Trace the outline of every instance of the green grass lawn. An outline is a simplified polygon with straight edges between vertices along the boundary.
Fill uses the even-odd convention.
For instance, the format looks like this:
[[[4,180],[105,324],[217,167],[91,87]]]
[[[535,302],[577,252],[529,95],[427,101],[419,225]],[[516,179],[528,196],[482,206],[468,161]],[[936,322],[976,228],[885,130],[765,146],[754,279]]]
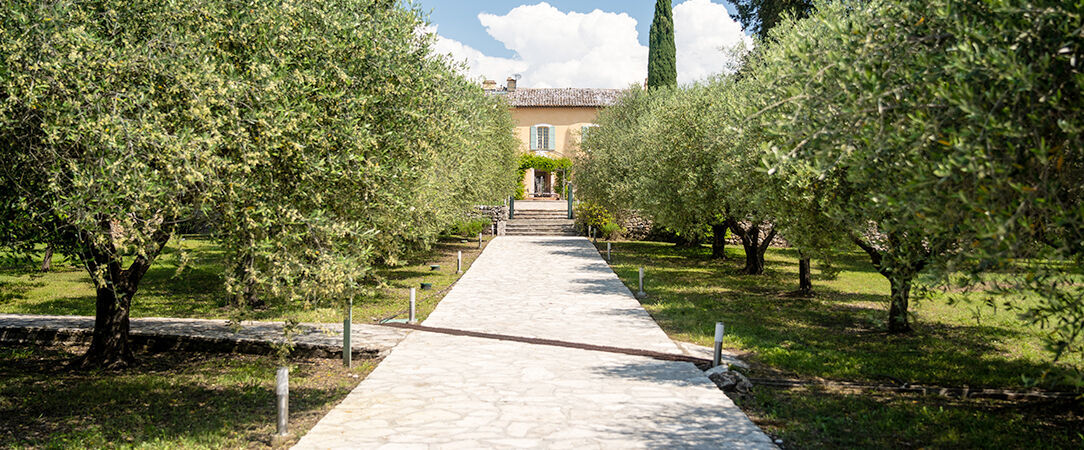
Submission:
[[[345,369],[340,361],[331,359],[298,359],[290,361],[290,436],[274,439],[276,418],[274,383],[277,359],[269,356],[208,354],[177,352],[138,355],[142,363],[138,369],[122,371],[68,371],[64,364],[86,349],[65,347],[18,347],[0,346],[0,448],[260,448],[289,446],[306,432],[329,410],[341,401],[375,366],[376,361],[361,361],[352,369]]]
[[[230,300],[223,287],[223,251],[211,241],[197,236],[174,240],[158,259],[142,281],[131,309],[131,317],[167,317],[221,319],[231,318]],[[442,291],[456,281],[456,251],[463,251],[464,271],[479,253],[476,240],[465,242],[455,236],[441,239],[431,250],[406,258],[403,264],[395,267],[376,267],[376,274],[385,281],[374,290],[374,294],[355,300],[354,322],[368,322],[384,318],[408,308],[409,287],[419,287],[421,282],[432,283],[433,291],[418,291],[418,315],[422,320],[429,314],[442,296]],[[42,274],[38,270],[41,261],[17,261],[10,258],[0,260],[0,313],[90,316],[94,314],[94,292],[88,273],[76,262],[58,257],[54,262],[52,271]],[[344,318],[342,305],[273,304],[267,308],[246,313],[245,318],[251,320],[280,321],[289,318],[304,322],[341,322]],[[183,271],[176,270],[181,264],[179,246],[184,246],[188,259]],[[439,264],[441,269],[434,271],[430,269],[430,264]]]
[[[278,447],[290,445],[338,402],[375,366],[376,361],[359,361],[353,370],[344,369],[338,359],[299,359],[291,362],[291,437],[272,440],[275,427],[273,379],[276,360],[271,356],[205,354],[180,352],[137,355],[139,366],[126,371],[69,371],[64,366],[86,349],[75,347],[0,347],[0,447],[100,448],[107,447],[171,448]],[[173,242],[145,277],[131,309],[132,317],[230,318],[233,312],[222,284],[222,251],[208,239],[190,238]],[[373,322],[408,308],[409,288],[432,282],[433,291],[419,291],[418,317],[424,319],[459,276],[456,272],[456,251],[463,251],[465,271],[479,254],[476,242],[448,236],[430,250],[407,258],[401,266],[376,268],[382,282],[371,295],[355,301],[354,323]],[[0,265],[0,313],[71,315],[94,315],[94,293],[88,274],[74,262],[56,258],[52,272],[39,273],[39,261],[17,261],[7,258]],[[334,305],[293,305],[278,305],[249,313],[246,319],[279,321],[289,318],[304,322],[341,322],[342,307]],[[189,261],[184,271],[178,272],[180,244],[187,250]],[[440,264],[439,270],[430,270],[430,264]]]
[[[886,334],[888,283],[859,252],[833,262],[843,270],[835,279],[825,279],[814,266],[815,298],[795,298],[787,294],[798,289],[796,251],[785,249],[769,249],[765,275],[749,276],[737,274],[744,261],[741,248],[728,247],[728,261],[711,260],[708,248],[682,249],[671,244],[648,242],[615,242],[613,269],[630,288],[636,289],[638,267],[645,267],[648,298],[641,303],[673,339],[711,346],[716,320],[726,323],[725,346],[746,353],[754,377],[939,385],[1023,389],[1049,371],[1042,384],[1047,387],[1084,368],[1078,355],[1051,366],[1041,339],[1043,331],[1021,321],[1014,313],[969,303],[950,305],[944,294],[914,300],[914,333],[903,335]],[[1080,403],[1064,404],[955,400],[931,396],[833,393],[818,389],[775,389],[759,387],[753,400],[741,404],[759,424],[795,447],[907,447],[937,446],[1022,447],[1046,442],[1060,447],[1084,445]]]

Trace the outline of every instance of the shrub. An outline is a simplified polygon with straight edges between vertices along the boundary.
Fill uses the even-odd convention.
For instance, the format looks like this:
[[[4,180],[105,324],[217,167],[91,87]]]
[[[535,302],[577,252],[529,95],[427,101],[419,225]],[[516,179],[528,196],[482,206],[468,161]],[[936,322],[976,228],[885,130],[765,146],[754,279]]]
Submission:
[[[476,236],[492,224],[491,220],[486,218],[474,218],[476,219],[463,220],[455,223],[443,234],[459,236]]]
[[[578,227],[585,228],[589,226],[599,228],[606,224],[615,222],[614,216],[603,207],[593,203],[587,202],[579,203],[575,208],[576,212],[576,222]]]
[[[599,228],[599,232],[600,236],[607,240],[611,240],[620,238],[625,231],[621,226],[616,223],[610,222],[602,224]]]

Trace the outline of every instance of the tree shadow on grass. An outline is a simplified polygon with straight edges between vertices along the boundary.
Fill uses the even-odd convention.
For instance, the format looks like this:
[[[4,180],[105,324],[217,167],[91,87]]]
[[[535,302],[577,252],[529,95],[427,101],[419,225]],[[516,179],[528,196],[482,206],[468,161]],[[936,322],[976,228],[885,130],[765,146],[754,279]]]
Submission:
[[[28,299],[27,294],[33,289],[45,285],[41,282],[6,282],[0,281],[0,306],[15,301]]]
[[[138,446],[143,443],[170,442],[182,447],[196,445],[216,447],[224,444],[220,439],[234,439],[231,446],[265,440],[268,446],[275,418],[273,381],[275,364],[272,358],[244,358],[250,367],[236,367],[237,355],[207,356],[198,354],[144,355],[141,366],[125,371],[71,372],[62,365],[76,355],[65,352],[52,352],[36,358],[11,358],[9,354],[0,354],[4,367],[0,372],[8,380],[0,385],[0,394],[12,400],[0,404],[0,435],[5,442],[33,446],[71,445],[88,446]],[[291,385],[291,414],[303,415],[343,396],[346,389],[339,387],[308,387]]]
[[[647,298],[641,301],[660,325],[672,334],[679,333],[703,342],[710,342],[715,321],[725,321],[728,344],[753,352],[753,361],[789,375],[859,381],[890,381],[956,386],[1023,387],[1021,376],[1038,377],[1051,368],[1055,373],[1068,369],[1037,360],[1013,357],[1012,341],[1028,340],[1031,330],[1003,325],[983,325],[955,322],[950,324],[920,317],[912,333],[898,335],[886,333],[888,297],[883,295],[841,291],[821,284],[816,285],[817,296],[809,299],[788,297],[787,293],[797,288],[796,276],[770,267],[762,276],[738,276],[729,270],[743,261],[705,262],[704,253],[694,253],[692,260],[672,259],[673,253],[689,253],[683,249],[664,249],[652,244],[628,243],[646,266],[650,266]],[[618,267],[618,273],[627,285],[636,286],[635,263]]]
[[[781,435],[786,442],[817,448],[1080,448],[1083,439],[1079,431],[1084,425],[1084,417],[1080,413],[1080,407],[1062,402],[1031,402],[960,399],[904,394],[866,393],[856,394],[814,390],[794,390],[757,387],[755,400],[742,403],[768,429],[782,428]]]
[[[753,360],[801,376],[819,376],[849,380],[900,380],[917,383],[981,386],[986,385],[1020,385],[1020,375],[1038,376],[1051,367],[1046,364],[1003,356],[1007,349],[999,343],[1023,336],[1023,331],[1005,327],[917,322],[913,333],[897,335],[884,332],[885,309],[852,304],[855,299],[876,300],[876,296],[853,295],[849,300],[841,300],[842,294],[823,288],[820,297],[813,299],[797,299],[766,295],[752,295],[740,290],[700,296],[684,295],[679,302],[668,298],[649,298],[645,302],[654,317],[668,329],[702,329],[705,336],[710,336],[710,324],[722,319],[726,324],[729,339],[741,342],[741,346],[757,355]]]
[[[148,271],[140,285],[140,293],[147,295],[168,295],[185,297],[189,299],[206,299],[210,297],[225,297],[224,277],[220,267],[213,269],[200,267],[188,267],[178,274],[174,268],[158,266],[154,266]]]

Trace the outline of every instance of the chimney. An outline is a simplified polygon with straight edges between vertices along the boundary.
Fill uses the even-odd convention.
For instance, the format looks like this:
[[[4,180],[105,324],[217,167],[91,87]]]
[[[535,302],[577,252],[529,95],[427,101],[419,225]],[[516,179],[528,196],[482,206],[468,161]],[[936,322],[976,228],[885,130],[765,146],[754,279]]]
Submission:
[[[485,90],[495,90],[497,89],[497,85],[496,81],[492,80],[485,80],[482,85],[484,91]]]
[[[507,80],[506,90],[511,91],[515,91],[517,87],[517,80],[513,77],[509,77]]]

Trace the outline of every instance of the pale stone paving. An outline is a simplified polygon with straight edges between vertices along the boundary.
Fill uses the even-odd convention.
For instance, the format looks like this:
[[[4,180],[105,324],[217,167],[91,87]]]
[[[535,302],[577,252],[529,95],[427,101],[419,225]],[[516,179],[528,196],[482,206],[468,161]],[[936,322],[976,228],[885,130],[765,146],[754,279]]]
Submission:
[[[644,357],[413,331],[344,401],[324,417],[294,448],[773,448],[771,441],[691,363],[660,361]],[[652,320],[585,238],[501,237],[494,240],[423,325],[676,353],[681,352]]]

